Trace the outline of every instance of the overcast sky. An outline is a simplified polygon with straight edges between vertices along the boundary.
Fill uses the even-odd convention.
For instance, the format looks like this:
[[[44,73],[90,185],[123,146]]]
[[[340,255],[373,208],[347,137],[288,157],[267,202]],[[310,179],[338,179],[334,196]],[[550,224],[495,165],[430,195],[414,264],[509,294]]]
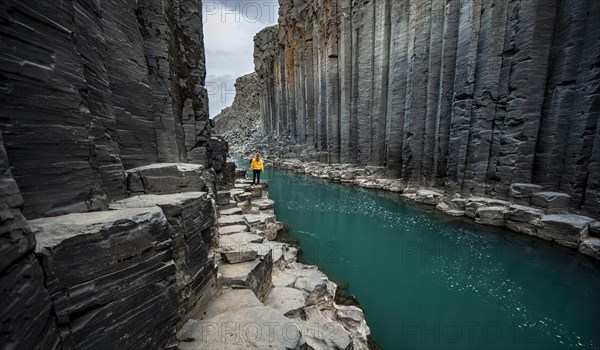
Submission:
[[[278,0],[260,0],[256,1],[230,0],[210,1],[204,0],[202,7],[207,70],[206,86],[209,94],[210,112],[211,118],[219,114],[222,109],[232,104],[235,93],[234,83],[238,77],[254,71],[253,54],[253,38],[256,33],[266,27],[277,23],[278,15]]]

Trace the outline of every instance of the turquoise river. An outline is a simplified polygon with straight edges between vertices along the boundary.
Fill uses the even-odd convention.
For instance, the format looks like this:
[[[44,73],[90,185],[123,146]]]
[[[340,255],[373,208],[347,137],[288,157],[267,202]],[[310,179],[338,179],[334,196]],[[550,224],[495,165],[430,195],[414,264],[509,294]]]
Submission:
[[[600,269],[597,263],[572,251],[541,240],[503,230],[479,226],[466,221],[446,218],[427,208],[422,208],[393,194],[355,188],[277,169],[268,169],[262,178],[269,183],[269,194],[276,203],[275,210],[278,219],[289,225],[291,235],[300,239],[303,262],[317,265],[336,281],[345,281],[348,285],[347,293],[356,296],[363,306],[375,341],[385,349],[600,349]]]

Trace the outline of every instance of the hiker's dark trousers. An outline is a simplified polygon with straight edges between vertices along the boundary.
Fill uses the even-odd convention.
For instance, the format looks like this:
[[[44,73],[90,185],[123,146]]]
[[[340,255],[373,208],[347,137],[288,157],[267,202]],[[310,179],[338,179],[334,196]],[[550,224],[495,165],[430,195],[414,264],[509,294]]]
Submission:
[[[260,183],[260,178],[261,170],[253,170],[253,183]]]

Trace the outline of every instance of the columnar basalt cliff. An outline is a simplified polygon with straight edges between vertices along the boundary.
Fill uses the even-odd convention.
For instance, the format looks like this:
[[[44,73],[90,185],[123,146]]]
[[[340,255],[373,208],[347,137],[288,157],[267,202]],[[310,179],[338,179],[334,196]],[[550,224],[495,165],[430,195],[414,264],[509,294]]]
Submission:
[[[0,4],[0,290],[0,349],[96,349],[173,348],[177,346],[176,331],[192,308],[205,307],[216,291],[217,273],[213,251],[217,220],[214,201],[219,188],[233,182],[235,164],[226,162],[229,145],[212,134],[208,115],[200,0],[161,0],[57,1],[48,2],[6,0]]]
[[[49,2],[7,0],[0,5],[1,28],[0,73],[2,108],[0,123],[9,160],[25,201],[23,212],[28,218],[103,209],[111,199],[126,197],[123,170],[157,162],[195,162],[219,170],[223,162],[213,150],[220,147],[217,140],[211,139],[207,95],[204,87],[205,69],[200,1],[196,0],[178,0],[167,2],[156,0],[113,0],[101,3],[84,1],[57,1]]]
[[[308,149],[308,157],[322,162],[385,166],[388,176],[402,179],[404,186],[440,187],[447,193],[464,193],[508,199],[510,185],[516,183],[532,183],[543,186],[544,190],[562,192],[571,196],[568,205],[571,211],[598,217],[600,213],[600,126],[599,120],[600,52],[600,2],[588,0],[483,0],[479,1],[355,0],[294,1],[280,0],[280,26],[266,28],[255,37],[255,66],[259,74],[263,122],[266,134],[285,141],[289,150]]]

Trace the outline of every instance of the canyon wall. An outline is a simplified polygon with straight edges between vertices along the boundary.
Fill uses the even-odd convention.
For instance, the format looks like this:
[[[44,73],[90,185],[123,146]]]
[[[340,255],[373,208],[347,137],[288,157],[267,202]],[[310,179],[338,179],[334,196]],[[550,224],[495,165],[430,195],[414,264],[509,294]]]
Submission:
[[[233,180],[234,163],[227,163],[228,144],[211,134],[212,125],[208,117],[208,98],[204,85],[205,67],[200,0],[157,0],[57,1],[5,0],[0,7],[0,349],[154,349],[177,348],[176,332],[192,309],[205,307],[215,293],[217,272],[212,249],[216,227],[215,199],[217,188]]]
[[[192,162],[220,168],[220,157],[212,152],[219,147],[217,140],[211,140],[208,113],[208,99],[205,88],[205,67],[200,0],[111,0],[102,2],[79,0],[73,1],[59,0],[50,2],[6,0],[0,6],[0,95],[1,101],[0,126],[13,175],[24,198],[24,216],[31,218],[106,208],[109,200],[126,197],[124,170],[156,162]]]
[[[551,191],[571,194],[571,210],[598,217],[600,213],[600,39],[600,2],[592,0],[427,0],[314,0],[308,1],[280,0],[280,24],[261,31],[255,38],[255,65],[260,81],[260,103],[265,134],[285,140],[290,150],[307,149],[312,159],[324,162],[385,166],[390,177],[401,178],[406,185],[440,187],[450,194],[456,192],[506,197],[511,183],[536,183]]]

